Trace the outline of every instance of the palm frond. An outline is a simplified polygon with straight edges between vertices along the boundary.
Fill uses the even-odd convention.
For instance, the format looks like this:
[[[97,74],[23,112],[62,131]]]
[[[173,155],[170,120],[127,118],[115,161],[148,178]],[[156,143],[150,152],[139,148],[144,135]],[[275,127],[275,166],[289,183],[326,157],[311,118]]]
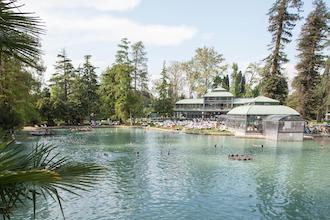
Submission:
[[[34,17],[32,13],[24,13],[19,10],[20,6],[16,6],[14,0],[6,0],[8,1],[1,0],[0,3],[0,52],[2,56],[4,55],[15,58],[28,65],[33,67],[37,67],[37,58],[41,55],[40,45],[40,41],[39,37],[44,31],[41,23],[38,17]]]
[[[44,197],[49,196],[58,202],[64,218],[63,208],[61,203],[62,199],[59,193],[65,191],[79,196],[79,191],[84,191],[89,190],[104,173],[104,168],[94,164],[73,163],[67,158],[63,157],[59,157],[59,153],[55,153],[57,148],[51,145],[36,144],[33,149],[28,150],[22,146],[6,146],[0,150],[0,212],[4,217],[9,218],[13,209],[19,204],[24,204],[27,199],[33,200],[33,208],[35,213],[37,202],[40,196]]]

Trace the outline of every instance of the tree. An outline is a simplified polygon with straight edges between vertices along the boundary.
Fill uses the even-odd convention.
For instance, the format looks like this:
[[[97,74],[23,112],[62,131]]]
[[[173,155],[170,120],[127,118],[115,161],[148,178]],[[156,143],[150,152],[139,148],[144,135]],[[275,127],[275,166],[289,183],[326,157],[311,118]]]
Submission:
[[[246,89],[245,91],[246,85],[246,81],[245,77],[240,70],[239,74],[241,79],[240,82],[240,88],[239,93],[240,91],[239,97],[245,96]]]
[[[63,120],[67,123],[72,123],[72,119],[76,117],[76,112],[73,112],[68,99],[69,95],[72,93],[74,81],[76,73],[71,61],[68,57],[64,48],[57,56],[58,60],[56,62],[55,68],[55,72],[50,80],[51,84],[50,86],[51,90],[51,97],[54,104],[54,110],[57,118]]]
[[[164,62],[162,71],[161,72],[161,78],[156,87],[157,93],[158,91],[158,97],[155,102],[154,107],[155,111],[161,116],[166,117],[171,116],[173,113],[173,100],[171,96],[170,85],[170,84],[167,71],[165,62]]]
[[[81,121],[92,113],[95,113],[99,111],[99,97],[97,93],[98,88],[97,77],[95,71],[96,67],[92,65],[91,61],[91,55],[86,55],[84,58],[84,62],[82,66],[78,68],[78,74],[75,75],[73,86],[72,93],[69,97],[69,100],[78,111],[79,116]]]
[[[100,111],[103,117],[108,118],[115,118],[115,110],[116,90],[116,77],[117,71],[116,73],[115,68],[109,68],[109,67],[102,73],[101,78],[100,86],[98,90],[98,94],[100,97]]]
[[[31,103],[33,84],[37,83],[33,78],[31,73],[24,67],[38,67],[40,51],[39,36],[43,31],[38,17],[33,17],[28,13],[24,13],[19,10],[20,6],[17,7],[12,0],[7,1],[0,1],[0,86],[0,130],[3,129],[7,132],[12,131],[23,123],[27,118],[36,113],[32,101]]]
[[[40,95],[39,99],[37,101],[36,106],[42,118],[42,120],[46,120],[47,121],[47,125],[51,125],[51,126],[55,124],[54,121],[54,115],[53,104],[51,100],[51,94],[49,90],[49,88],[45,87],[47,88],[44,88]]]
[[[167,74],[170,86],[170,88],[173,100],[177,101],[179,98],[182,93],[183,95],[183,91],[184,75],[182,69],[182,64],[178,62],[174,62],[170,64],[170,65],[167,69]]]
[[[131,106],[135,100],[133,98],[133,94],[131,86],[131,80],[130,73],[132,72],[132,68],[129,66],[125,64],[116,64],[112,67],[116,73],[115,78],[116,85],[115,86],[115,113],[117,118],[125,122],[128,118],[132,117],[132,111]]]
[[[266,58],[266,65],[263,73],[262,84],[262,92],[265,96],[279,100],[282,103],[284,103],[287,97],[288,91],[287,79],[283,76],[282,72],[282,64],[288,62],[286,55],[283,50],[285,45],[291,42],[291,32],[295,25],[295,22],[300,18],[298,13],[302,5],[302,0],[276,0],[272,7],[270,9],[268,14],[269,18],[269,23],[268,30],[272,35],[272,41],[269,49],[273,52]],[[298,12],[291,12],[291,10],[295,10]]]
[[[318,108],[317,115],[318,116],[317,119],[320,120],[324,115],[326,113],[330,112],[330,68],[330,58],[327,58],[325,69],[323,74],[321,77],[321,82],[317,89],[318,96],[320,99],[320,104]]]
[[[38,113],[36,108],[34,104],[36,95],[40,87],[40,83],[35,80],[32,73],[28,69],[23,67],[24,65],[22,62],[14,58],[9,58],[2,64],[2,69],[4,70],[0,76],[0,84],[2,85],[0,93],[0,131],[11,132],[23,125],[25,122],[36,121],[38,120]]]
[[[192,98],[194,93],[195,93],[197,86],[198,73],[194,65],[193,60],[192,60],[185,62],[181,63],[181,66],[182,70],[185,74],[185,78],[188,89],[189,98]]]
[[[232,80],[231,85],[231,92],[235,97],[239,97],[240,91],[241,74],[239,74],[238,66],[237,63],[233,63],[232,67],[231,82]]]
[[[133,82],[133,87],[135,91],[147,91],[148,89],[148,80],[149,82],[148,75],[148,71],[147,62],[148,60],[146,56],[147,54],[144,45],[142,41],[140,41],[135,43],[131,46],[132,54],[132,64],[134,69],[133,72],[132,76]]]
[[[122,38],[120,43],[118,45],[118,49],[115,56],[115,63],[120,64],[122,64],[131,65],[131,61],[129,57],[129,53],[130,43],[127,38]]]
[[[297,109],[304,118],[311,119],[315,119],[319,109],[315,106],[320,106],[320,101],[321,97],[318,96],[318,86],[319,88],[321,78],[319,70],[325,66],[325,57],[322,53],[328,36],[329,36],[329,27],[328,25],[330,17],[329,11],[324,1],[320,0],[316,0],[314,3],[314,9],[308,16],[305,23],[302,28],[298,41],[299,61],[296,67],[298,74],[294,79],[293,84],[293,88],[296,90],[298,98]]]
[[[230,89],[229,78],[228,74],[224,76],[223,77],[219,75],[216,76],[213,81],[213,85],[212,87],[214,88],[221,87],[229,91]]]
[[[208,89],[212,87],[213,80],[215,76],[220,75],[226,70],[227,66],[223,64],[224,60],[223,55],[218,53],[214,48],[202,47],[204,48],[197,48],[194,57],[193,56],[192,61],[197,77],[197,83],[196,92],[198,97],[200,97],[206,93]]]
[[[245,90],[245,94],[244,97],[254,97],[259,95],[259,83],[261,78],[262,68],[260,64],[256,62],[254,63],[250,63],[245,71],[244,75],[246,80]]]

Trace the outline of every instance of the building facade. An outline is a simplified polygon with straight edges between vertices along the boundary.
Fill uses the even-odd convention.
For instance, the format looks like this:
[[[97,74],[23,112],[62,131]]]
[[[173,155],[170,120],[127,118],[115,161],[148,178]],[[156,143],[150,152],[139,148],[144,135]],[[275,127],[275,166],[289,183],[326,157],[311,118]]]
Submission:
[[[189,119],[196,118],[217,118],[218,116],[227,114],[231,110],[236,107],[244,105],[250,105],[254,104],[265,105],[278,105],[279,101],[262,96],[255,98],[235,98],[232,93],[228,92],[223,88],[219,87],[219,88],[214,89],[206,94],[201,98],[197,99],[183,99],[176,102],[174,110],[176,118],[185,118]]]

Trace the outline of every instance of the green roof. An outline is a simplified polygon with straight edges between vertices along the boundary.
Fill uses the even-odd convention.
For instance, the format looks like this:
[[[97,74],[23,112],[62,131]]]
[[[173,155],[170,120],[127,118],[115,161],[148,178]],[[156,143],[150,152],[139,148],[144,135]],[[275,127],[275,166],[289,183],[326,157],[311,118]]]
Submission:
[[[177,100],[176,104],[203,104],[204,102],[204,100],[202,99],[183,99],[178,101]]]
[[[241,106],[234,108],[226,114],[231,115],[299,115],[299,113],[295,110],[289,107],[280,105],[244,105],[246,106]]]
[[[279,101],[274,99],[269,98],[264,96],[259,96],[255,98],[253,98],[255,99],[250,102],[254,103],[279,103]]]
[[[250,103],[255,99],[253,98],[234,98],[234,104],[245,104]]]

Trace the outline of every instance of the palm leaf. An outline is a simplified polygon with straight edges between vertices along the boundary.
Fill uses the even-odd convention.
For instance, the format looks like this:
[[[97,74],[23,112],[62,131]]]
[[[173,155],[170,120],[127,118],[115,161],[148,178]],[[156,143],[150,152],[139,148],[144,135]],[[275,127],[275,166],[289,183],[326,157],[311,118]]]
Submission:
[[[0,150],[0,212],[5,218],[9,218],[13,210],[19,203],[24,205],[27,198],[33,201],[33,208],[35,213],[37,202],[40,194],[44,197],[49,196],[58,202],[64,218],[63,209],[59,192],[64,191],[71,193],[75,195],[79,195],[79,191],[84,191],[89,190],[104,173],[104,168],[94,164],[86,164],[69,162],[68,158],[59,157],[59,154],[54,152],[57,148],[53,146],[36,144],[35,149],[28,150],[22,146],[7,146]]]
[[[15,1],[11,0],[6,1],[4,0],[0,0],[0,49],[1,57],[6,56],[15,58],[28,65],[33,67],[37,67],[37,58],[41,55],[39,35],[43,33],[42,25],[38,17],[32,16],[32,13],[24,13],[19,10],[20,6],[15,5]]]

